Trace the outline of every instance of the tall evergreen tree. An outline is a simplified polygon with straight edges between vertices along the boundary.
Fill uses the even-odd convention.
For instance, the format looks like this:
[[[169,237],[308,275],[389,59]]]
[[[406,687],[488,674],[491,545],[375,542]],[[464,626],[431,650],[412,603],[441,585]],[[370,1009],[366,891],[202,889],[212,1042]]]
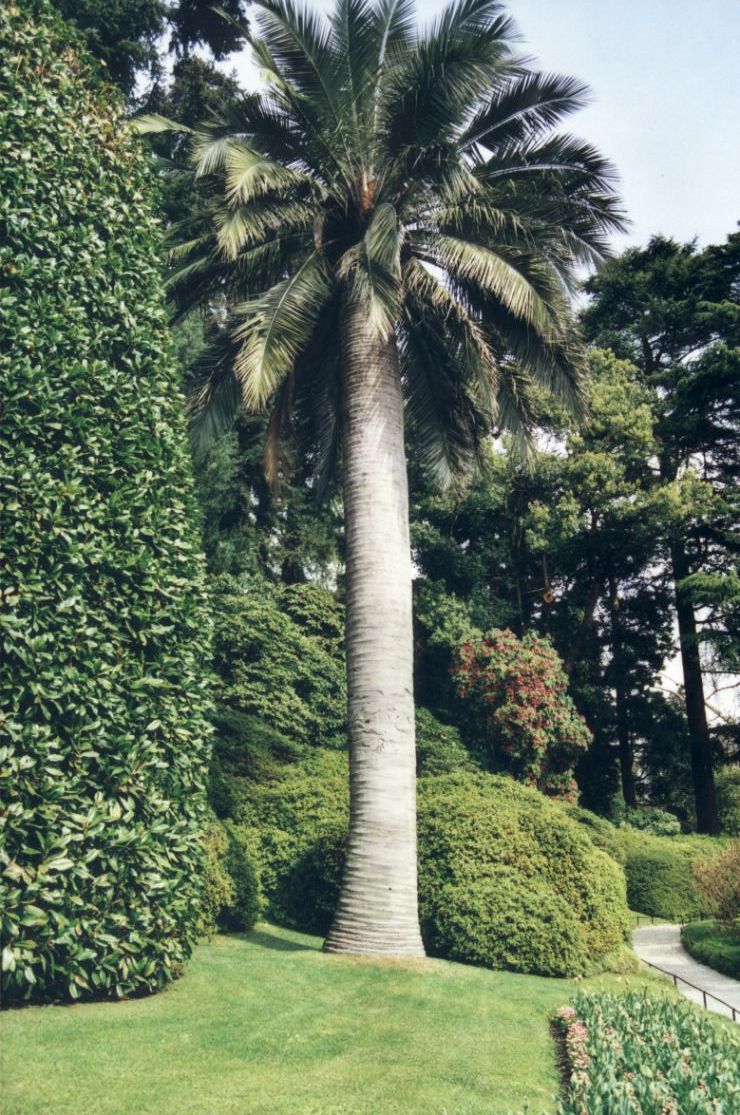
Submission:
[[[599,272],[586,286],[593,299],[583,318],[590,339],[634,360],[653,397],[659,483],[680,483],[681,505],[666,536],[672,570],[689,731],[698,829],[709,834],[718,830],[712,747],[705,704],[701,643],[710,639],[731,656],[736,635],[738,588],[734,559],[737,553],[737,482],[740,471],[737,422],[740,361],[740,234],[735,233],[724,244],[699,251],[695,242],[684,245],[656,236],[644,250],[632,249]],[[714,609],[713,622],[704,626],[698,610],[707,605]]]
[[[237,22],[245,16],[246,0],[226,0],[218,6],[228,18],[214,10],[216,6],[208,0],[53,0],[54,5],[65,19],[74,25],[82,37],[89,52],[105,66],[106,74],[129,97],[133,96],[139,78],[156,83],[162,79],[165,55],[171,51],[179,58],[191,58],[195,47],[206,47],[218,61],[244,45],[244,33]]]

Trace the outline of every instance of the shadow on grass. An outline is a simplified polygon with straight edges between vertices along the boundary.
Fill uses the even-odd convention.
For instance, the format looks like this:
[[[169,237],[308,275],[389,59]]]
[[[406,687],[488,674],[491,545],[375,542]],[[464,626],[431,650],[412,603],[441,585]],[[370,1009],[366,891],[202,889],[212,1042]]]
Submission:
[[[244,939],[263,948],[279,951],[285,951],[289,952],[302,951],[317,952],[316,947],[304,944],[298,941],[291,940],[271,930],[270,926],[262,926],[240,935]]]

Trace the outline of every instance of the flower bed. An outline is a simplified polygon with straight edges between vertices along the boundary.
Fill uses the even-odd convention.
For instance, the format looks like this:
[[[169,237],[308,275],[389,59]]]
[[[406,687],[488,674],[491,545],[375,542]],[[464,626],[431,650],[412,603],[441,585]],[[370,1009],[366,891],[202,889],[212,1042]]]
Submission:
[[[633,992],[623,996],[578,994],[555,1014],[555,1024],[564,1041],[564,1059],[568,1082],[568,1095],[558,1108],[558,1115],[718,1115],[736,1115],[740,1110],[740,1040],[689,1005],[652,997],[644,993]]]

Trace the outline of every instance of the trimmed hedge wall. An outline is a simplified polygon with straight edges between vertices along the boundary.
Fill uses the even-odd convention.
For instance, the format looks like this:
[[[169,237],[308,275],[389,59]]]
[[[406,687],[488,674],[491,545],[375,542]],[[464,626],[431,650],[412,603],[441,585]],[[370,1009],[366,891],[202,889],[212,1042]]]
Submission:
[[[634,911],[671,920],[690,920],[701,915],[701,902],[694,882],[693,865],[706,861],[728,844],[723,838],[695,835],[660,836],[638,830],[630,825],[616,826],[580,807],[566,806],[565,813],[577,821],[593,842],[624,866],[629,907]]]
[[[0,322],[0,392],[4,403],[0,423],[0,566],[2,570],[2,663],[0,667],[2,800],[8,806],[0,824],[4,1001],[132,995],[161,987],[179,972],[197,932],[209,730],[207,722],[209,630],[182,403],[170,354],[158,263],[159,231],[151,202],[152,162],[129,132],[121,104],[78,53],[76,37],[42,0],[0,5]]]

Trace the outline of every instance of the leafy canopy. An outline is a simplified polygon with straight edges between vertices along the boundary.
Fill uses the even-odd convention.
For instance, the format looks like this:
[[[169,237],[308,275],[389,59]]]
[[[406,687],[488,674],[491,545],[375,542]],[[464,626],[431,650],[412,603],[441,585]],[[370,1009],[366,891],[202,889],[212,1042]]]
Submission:
[[[526,436],[535,419],[534,390],[543,386],[576,410],[583,397],[583,352],[567,306],[576,266],[602,257],[609,232],[622,226],[610,165],[589,145],[554,128],[586,101],[586,87],[570,77],[534,72],[515,54],[516,30],[497,0],[455,0],[423,31],[416,27],[410,0],[338,0],[328,21],[288,0],[260,0],[251,44],[267,84],[266,93],[248,95],[210,122],[190,130],[191,170],[204,198],[196,215],[175,226],[170,292],[181,315],[206,305],[214,319],[195,408],[196,425],[206,440],[229,421],[238,405],[271,409],[268,466],[277,469],[276,443],[291,417],[308,436],[324,470],[336,459],[340,442],[337,323],[344,299],[359,300],[380,337],[397,334],[409,410],[421,461],[443,481],[475,459],[483,435],[499,422]],[[139,118],[142,132],[181,127],[159,116]]]

